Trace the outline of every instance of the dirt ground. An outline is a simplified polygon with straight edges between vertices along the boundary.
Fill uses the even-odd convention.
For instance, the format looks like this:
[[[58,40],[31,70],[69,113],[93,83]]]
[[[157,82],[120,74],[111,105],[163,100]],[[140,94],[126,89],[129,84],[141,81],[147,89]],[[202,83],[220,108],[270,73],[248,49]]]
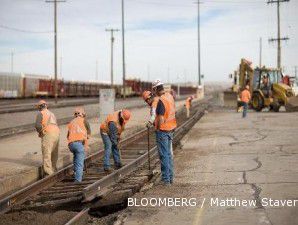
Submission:
[[[31,211],[24,211],[22,212],[16,212],[8,214],[2,215],[1,214],[0,225],[16,225],[16,220],[18,225],[46,225],[61,224],[65,224],[70,219],[77,214],[74,212],[62,211],[58,211],[53,213],[47,212],[49,213],[42,213]],[[19,219],[22,218],[21,220]]]

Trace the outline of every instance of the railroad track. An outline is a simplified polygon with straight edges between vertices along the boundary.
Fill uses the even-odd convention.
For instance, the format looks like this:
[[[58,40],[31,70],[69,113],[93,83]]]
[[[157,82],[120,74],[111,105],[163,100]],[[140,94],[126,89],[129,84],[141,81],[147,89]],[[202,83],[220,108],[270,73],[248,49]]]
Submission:
[[[0,129],[0,139],[3,138],[9,137],[11,136],[25,133],[35,131],[35,125],[34,123],[30,123],[30,124],[21,125],[13,127],[5,128]],[[140,108],[145,107],[145,105],[142,100],[138,102],[134,102],[131,104],[127,104],[126,108],[128,109],[135,108]],[[57,119],[58,125],[64,125],[70,122],[73,118],[73,116],[69,117]],[[96,112],[91,113],[93,114],[88,114],[89,119],[90,118],[98,116],[98,113]],[[121,108],[124,104],[123,100],[121,104],[119,100],[120,106],[119,104],[118,107],[115,108]],[[74,104],[77,106],[78,104],[79,103]],[[88,104],[90,103],[86,103],[84,104]],[[52,107],[49,108],[52,109]]]
[[[37,98],[35,101],[31,100],[33,101],[22,103],[21,101],[13,100],[11,102],[7,101],[3,102],[0,102],[0,114],[8,113],[25,112],[30,111],[34,111],[36,110],[34,106],[36,104],[37,100]],[[49,106],[52,108],[58,108],[75,106],[80,105],[94,104],[98,103],[98,98],[88,98],[84,99],[80,99],[76,100],[72,99],[66,100],[58,100],[58,104],[56,104],[52,101],[49,102]]]
[[[136,192],[141,186],[145,182],[149,179],[152,174],[152,169],[158,161],[158,155],[153,128],[149,131],[145,129],[120,142],[121,156],[124,165],[121,169],[116,170],[109,174],[103,171],[102,157],[105,151],[101,150],[85,159],[86,168],[84,178],[82,183],[74,183],[72,175],[72,164],[54,174],[36,182],[35,183],[0,200],[0,213],[3,214],[9,212],[29,210],[37,211],[42,209],[51,210],[57,210],[62,209],[66,210],[79,211],[79,213],[69,220],[67,224],[73,224],[79,220],[82,216],[87,214],[92,204],[105,195],[109,193],[113,195],[122,190],[131,188]],[[190,118],[186,119],[182,109],[177,114],[178,127],[175,132],[174,137],[174,147],[178,144],[181,139],[195,123],[198,120],[203,116],[205,110],[209,105],[203,102],[194,106]],[[148,160],[152,166],[150,172],[148,169]]]
[[[29,132],[35,131],[35,124],[33,123],[29,123],[31,124],[27,124],[6,128],[4,128],[0,129],[0,139]],[[119,105],[117,105],[116,109],[119,109],[124,107],[128,109],[137,108],[141,108],[146,106],[142,100],[138,97],[139,98],[132,98],[129,100],[135,100],[131,103],[126,103],[125,101],[127,100],[120,99],[115,102]],[[73,118],[73,116],[72,116],[70,117],[69,117],[57,119],[58,124],[60,125],[64,125],[70,122]],[[77,106],[81,104],[85,105],[93,103],[87,102],[82,103],[80,102],[73,102],[72,101],[70,105],[65,105],[65,107],[73,106]],[[98,112],[94,112],[88,115],[89,118],[96,117],[98,116]],[[181,97],[177,99],[178,101],[185,98],[185,96],[181,96]],[[35,109],[34,108],[33,105],[30,106],[31,110]],[[99,102],[98,101],[97,99],[96,102],[93,102],[94,104]],[[0,115],[1,113],[1,106],[0,108]],[[50,106],[50,109],[54,108]],[[19,111],[22,112],[24,111]]]

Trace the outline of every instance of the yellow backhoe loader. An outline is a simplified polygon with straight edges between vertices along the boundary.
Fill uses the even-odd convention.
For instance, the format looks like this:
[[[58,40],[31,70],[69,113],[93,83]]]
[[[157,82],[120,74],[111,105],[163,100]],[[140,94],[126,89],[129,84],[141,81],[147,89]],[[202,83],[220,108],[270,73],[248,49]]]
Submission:
[[[245,59],[241,59],[238,76],[239,76],[238,89],[238,93],[247,85],[249,85],[252,97],[251,104],[252,108],[257,111],[261,111],[262,109],[267,107],[271,110],[278,112],[281,106],[285,106],[287,111],[298,111],[298,102],[291,87],[283,83],[282,74],[280,70],[265,67],[253,69],[251,62]]]

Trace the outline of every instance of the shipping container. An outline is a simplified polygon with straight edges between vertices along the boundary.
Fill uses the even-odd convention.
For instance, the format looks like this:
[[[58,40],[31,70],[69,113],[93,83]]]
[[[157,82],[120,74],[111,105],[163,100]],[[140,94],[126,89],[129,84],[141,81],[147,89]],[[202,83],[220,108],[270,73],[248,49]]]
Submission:
[[[3,72],[1,73],[0,74],[0,98],[21,98],[23,94],[23,79],[22,74],[18,73],[7,73]]]

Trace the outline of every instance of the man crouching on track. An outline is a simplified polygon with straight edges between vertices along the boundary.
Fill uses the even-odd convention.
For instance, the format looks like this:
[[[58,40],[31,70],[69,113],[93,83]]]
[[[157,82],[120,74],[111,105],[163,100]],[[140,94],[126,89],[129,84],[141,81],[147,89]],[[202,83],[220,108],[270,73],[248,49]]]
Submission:
[[[173,171],[173,159],[172,146],[173,134],[174,130],[177,126],[175,115],[175,104],[173,96],[169,93],[165,92],[163,85],[159,79],[153,83],[152,87],[159,99],[156,110],[156,119],[155,123],[156,131],[156,140],[160,158],[161,163],[161,167],[162,179],[164,185],[169,185],[173,183],[174,172]]]
[[[67,133],[68,145],[70,150],[73,154],[73,163],[75,182],[82,182],[84,163],[85,156],[85,152],[88,148],[87,139],[90,137],[91,133],[90,125],[89,124],[85,118],[86,116],[84,109],[80,107],[79,107],[75,109],[74,113],[74,117],[75,117],[68,125],[68,135]]]
[[[39,112],[36,118],[35,127],[41,139],[41,144],[43,159],[43,170],[46,175],[50,175],[54,173],[56,169],[56,166],[58,158],[59,137],[59,133],[60,133],[55,115],[50,111],[48,110],[46,101],[40,100],[37,105]]]
[[[131,114],[129,110],[123,109],[124,110],[117,111],[112,114],[108,115],[106,119],[100,126],[100,131],[101,135],[104,145],[105,152],[104,153],[104,171],[109,172],[111,171],[110,166],[110,155],[112,151],[115,167],[115,169],[118,169],[122,167],[120,152],[118,146],[120,140],[120,136],[123,131],[125,127],[125,124],[129,121]]]
[[[144,100],[150,107],[150,118],[146,125],[148,129],[150,126],[154,125],[154,122],[156,118],[156,110],[157,104],[159,100],[159,98],[154,96],[154,94],[152,92],[148,91],[144,91],[142,95],[142,96]]]

